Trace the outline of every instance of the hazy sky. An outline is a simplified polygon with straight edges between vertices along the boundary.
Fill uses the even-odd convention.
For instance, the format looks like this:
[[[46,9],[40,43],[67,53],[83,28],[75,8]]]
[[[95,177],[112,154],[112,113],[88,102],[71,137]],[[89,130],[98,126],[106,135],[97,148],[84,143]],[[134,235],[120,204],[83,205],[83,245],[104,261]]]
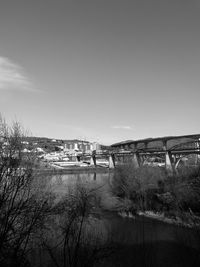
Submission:
[[[110,144],[128,139],[137,139],[161,136],[200,133],[200,103],[200,0],[79,0],[0,0],[0,111],[7,120],[17,119],[36,136],[43,136],[66,139],[79,138]]]

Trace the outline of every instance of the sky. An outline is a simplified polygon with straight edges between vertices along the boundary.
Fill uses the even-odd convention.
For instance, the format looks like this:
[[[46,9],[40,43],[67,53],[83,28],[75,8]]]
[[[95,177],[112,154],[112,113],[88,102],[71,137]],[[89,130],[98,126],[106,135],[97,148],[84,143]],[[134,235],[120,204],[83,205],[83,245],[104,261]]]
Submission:
[[[152,137],[193,134],[200,133],[200,125],[199,121],[200,109],[199,101],[200,95],[200,0],[60,0],[0,0],[0,111],[3,117],[9,122],[17,119],[32,135],[63,139],[79,139],[99,142],[103,144],[110,144],[126,140],[134,140]]]

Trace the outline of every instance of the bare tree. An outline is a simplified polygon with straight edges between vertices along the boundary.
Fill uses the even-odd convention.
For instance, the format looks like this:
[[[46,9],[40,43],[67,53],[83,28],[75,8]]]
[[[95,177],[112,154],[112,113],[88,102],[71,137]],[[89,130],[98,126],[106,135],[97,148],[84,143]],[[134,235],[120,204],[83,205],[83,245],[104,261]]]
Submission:
[[[33,154],[23,153],[24,146],[23,144],[24,136],[24,131],[19,123],[15,122],[10,127],[0,116],[0,266],[24,266],[29,265],[26,256],[29,246],[29,242],[33,235],[39,227],[42,227],[45,213],[49,211],[51,196],[45,192],[37,183],[34,171],[35,159]]]
[[[52,266],[61,267],[89,267],[96,266],[97,262],[101,262],[110,256],[114,248],[109,233],[103,233],[98,220],[95,219],[95,213],[94,208],[96,204],[96,189],[89,189],[80,184],[68,190],[67,194],[59,202],[54,208],[56,212],[53,219],[54,223],[50,223],[49,232],[44,231],[41,238],[43,246],[49,254],[52,261]]]
[[[67,192],[65,196],[56,198],[54,194],[48,190],[48,182],[39,173],[37,167],[37,159],[34,153],[25,152],[24,148],[25,132],[19,123],[15,122],[10,126],[0,117],[0,266],[7,266],[11,267],[18,266],[31,266],[32,252],[37,251],[41,248],[41,260],[46,266],[45,252],[48,256],[48,266],[61,266],[65,267],[92,266],[100,260],[108,256],[112,250],[111,244],[108,245],[102,238],[101,234],[97,229],[95,220],[92,216],[96,200],[95,195],[95,191],[82,186],[74,187]]]

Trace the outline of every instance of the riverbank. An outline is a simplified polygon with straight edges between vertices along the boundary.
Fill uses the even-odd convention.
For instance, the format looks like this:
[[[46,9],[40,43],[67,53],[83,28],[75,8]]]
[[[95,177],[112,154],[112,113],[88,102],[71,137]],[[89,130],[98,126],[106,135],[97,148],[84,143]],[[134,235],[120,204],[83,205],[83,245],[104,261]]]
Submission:
[[[139,214],[137,215],[142,216],[146,216],[144,217],[155,219],[166,223],[175,225],[180,226],[188,227],[189,228],[193,228],[200,227],[200,218],[196,216],[195,217],[195,218],[189,220],[189,222],[185,222],[184,220],[177,216],[174,218],[167,217],[163,214],[165,213],[156,213],[152,211],[147,211],[143,212],[141,211],[137,213]],[[185,216],[189,217],[186,215],[185,215]]]
[[[118,212],[117,212],[119,216],[129,218],[135,219],[137,215],[138,216],[141,216],[152,219],[160,221],[165,223],[174,225],[179,226],[185,227],[193,229],[198,227],[199,229],[200,225],[200,217],[196,216],[195,215],[195,220],[188,220],[191,222],[186,222],[181,218],[177,216],[174,218],[167,217],[164,213],[158,213],[151,211],[140,211],[135,214],[129,211],[128,212],[124,211],[120,211]]]

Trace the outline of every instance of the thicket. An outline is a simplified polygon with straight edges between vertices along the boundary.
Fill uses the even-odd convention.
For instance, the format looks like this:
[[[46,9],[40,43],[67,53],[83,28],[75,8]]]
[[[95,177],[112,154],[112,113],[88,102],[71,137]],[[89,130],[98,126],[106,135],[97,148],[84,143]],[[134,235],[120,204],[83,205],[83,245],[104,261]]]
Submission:
[[[169,176],[165,170],[159,167],[143,166],[139,168],[135,168],[133,164],[128,164],[117,167],[114,173],[112,188],[112,193],[119,198],[129,204],[129,207],[124,207],[134,212],[150,210],[156,212],[161,212],[173,217],[180,216],[184,217],[187,214],[196,216],[200,215],[200,168],[185,168],[180,171],[179,174],[174,174],[173,176]]]

